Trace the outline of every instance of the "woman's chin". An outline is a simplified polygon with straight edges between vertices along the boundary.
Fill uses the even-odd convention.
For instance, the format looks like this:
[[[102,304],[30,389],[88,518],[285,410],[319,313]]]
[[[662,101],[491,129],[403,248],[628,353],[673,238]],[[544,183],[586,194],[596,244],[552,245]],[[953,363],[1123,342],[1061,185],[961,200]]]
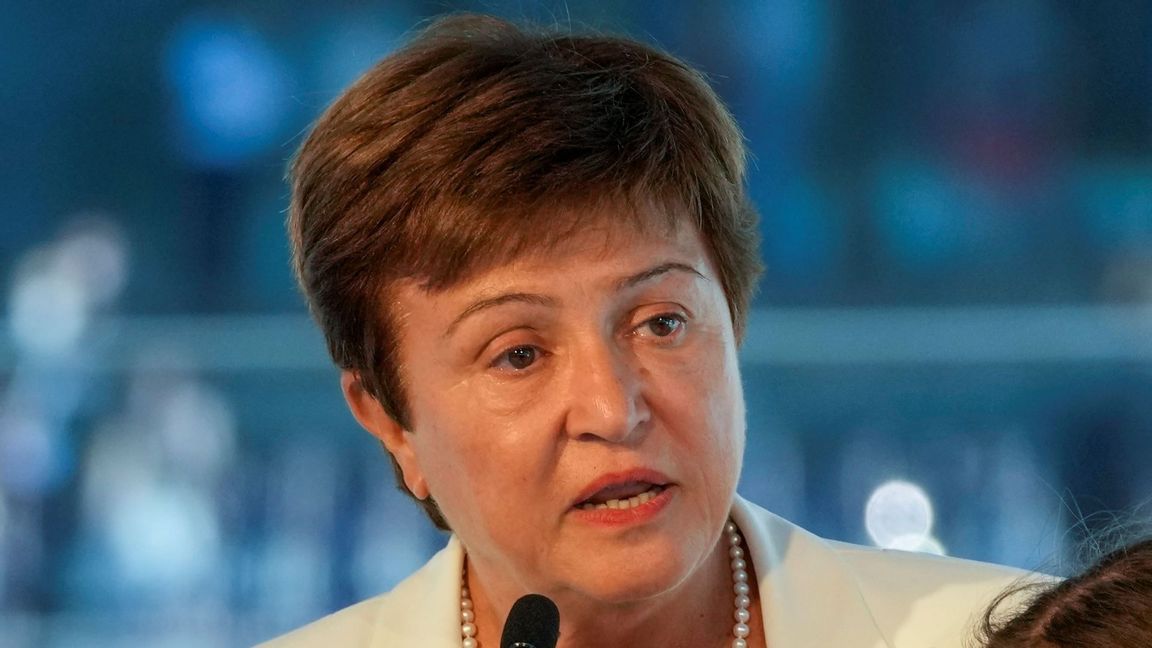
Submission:
[[[638,551],[602,552],[599,556],[589,557],[581,566],[571,570],[569,582],[587,596],[607,604],[623,605],[652,599],[675,590],[690,578],[692,569],[701,563],[697,556],[688,556],[682,547],[670,547],[668,551]]]

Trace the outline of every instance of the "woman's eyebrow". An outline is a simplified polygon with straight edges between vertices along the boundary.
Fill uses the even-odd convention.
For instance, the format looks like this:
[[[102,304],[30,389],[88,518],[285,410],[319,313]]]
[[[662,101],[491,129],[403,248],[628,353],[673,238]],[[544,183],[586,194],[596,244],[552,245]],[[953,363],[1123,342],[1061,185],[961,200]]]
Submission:
[[[617,282],[616,291],[625,290],[669,272],[680,271],[688,273],[700,278],[707,280],[705,276],[691,265],[680,262],[666,262],[653,267],[623,278]]]
[[[471,304],[455,318],[445,331],[444,337],[450,337],[464,320],[482,311],[509,303],[521,303],[544,306],[555,306],[557,302],[553,297],[531,293],[505,293],[482,299]]]

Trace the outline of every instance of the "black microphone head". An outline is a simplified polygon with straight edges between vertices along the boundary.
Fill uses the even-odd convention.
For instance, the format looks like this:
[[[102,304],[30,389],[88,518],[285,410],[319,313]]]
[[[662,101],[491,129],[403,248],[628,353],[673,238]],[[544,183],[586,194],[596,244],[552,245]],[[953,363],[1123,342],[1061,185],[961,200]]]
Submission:
[[[559,635],[559,615],[558,608],[552,600],[545,596],[537,594],[529,594],[522,597],[515,602],[504,625],[500,644],[500,648],[555,648]]]

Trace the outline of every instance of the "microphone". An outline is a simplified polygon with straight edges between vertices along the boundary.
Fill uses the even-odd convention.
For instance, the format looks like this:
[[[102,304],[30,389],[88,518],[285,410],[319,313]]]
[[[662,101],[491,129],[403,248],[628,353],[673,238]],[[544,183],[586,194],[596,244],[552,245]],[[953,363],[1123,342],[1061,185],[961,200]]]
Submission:
[[[559,611],[554,602],[547,597],[539,594],[527,594],[515,602],[504,625],[499,648],[555,648],[559,635]]]

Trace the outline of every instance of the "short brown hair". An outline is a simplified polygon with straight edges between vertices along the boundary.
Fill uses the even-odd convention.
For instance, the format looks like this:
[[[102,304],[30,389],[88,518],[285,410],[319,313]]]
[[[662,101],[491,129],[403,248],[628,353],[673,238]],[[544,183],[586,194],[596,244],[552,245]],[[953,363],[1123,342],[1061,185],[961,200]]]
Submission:
[[[980,632],[981,646],[988,648],[1125,648],[1131,646],[1152,646],[1152,537],[1111,552],[1081,574],[1055,584],[1033,584],[1011,590],[1000,595],[985,614]],[[1014,600],[1022,595],[1025,600],[1006,621],[1000,609],[1008,599]]]
[[[295,272],[336,364],[353,373],[396,421],[410,430],[387,295],[397,279],[414,279],[431,290],[444,288],[532,249],[556,243],[566,231],[586,225],[576,215],[558,223],[558,210],[607,201],[635,205],[638,199],[663,204],[671,227],[686,212],[700,232],[719,274],[739,337],[760,271],[756,217],[744,189],[745,149],[739,128],[702,76],[682,62],[650,46],[627,39],[525,28],[485,16],[455,15],[434,22],[406,46],[383,59],[337,99],[318,120],[291,165],[292,203],[288,222]],[[431,498],[423,505],[438,527],[448,526]]]

